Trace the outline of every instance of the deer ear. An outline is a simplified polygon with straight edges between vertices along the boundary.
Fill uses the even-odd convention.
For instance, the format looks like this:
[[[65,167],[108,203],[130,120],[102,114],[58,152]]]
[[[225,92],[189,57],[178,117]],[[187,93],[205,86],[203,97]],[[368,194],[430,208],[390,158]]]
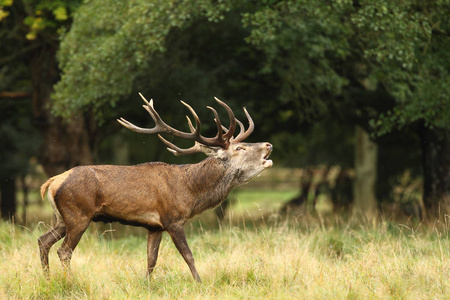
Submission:
[[[225,151],[221,147],[217,147],[207,146],[200,144],[200,147],[203,153],[205,153],[207,156],[212,157],[223,160],[226,160],[228,156],[226,155]]]

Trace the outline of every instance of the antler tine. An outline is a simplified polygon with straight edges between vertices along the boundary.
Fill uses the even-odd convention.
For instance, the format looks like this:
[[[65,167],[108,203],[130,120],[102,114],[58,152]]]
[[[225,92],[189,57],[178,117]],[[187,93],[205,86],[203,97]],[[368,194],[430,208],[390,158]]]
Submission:
[[[148,134],[156,133],[155,128],[147,129],[149,128],[143,128],[135,125],[123,118],[117,119],[117,121],[125,127],[136,132]],[[147,110],[154,121],[158,124],[160,119],[159,115],[155,112],[154,113],[150,111],[147,107],[153,107],[153,100],[151,99],[150,103],[140,92],[139,94],[143,100],[147,104],[142,106]]]
[[[241,128],[241,130],[237,137],[234,140],[234,142],[240,142],[244,140],[249,136],[251,135],[251,134],[254,130],[254,123],[250,115],[245,107],[243,109],[247,118],[249,122],[249,126],[247,130],[244,133],[243,128],[244,128],[243,124],[239,121],[237,120]]]
[[[154,133],[153,129],[143,128],[135,125],[123,118],[117,119],[117,121],[125,127],[131,130],[136,132],[150,134]]]
[[[242,122],[240,121],[238,121],[240,120],[236,118],[236,122],[237,122],[240,128],[240,132],[239,132],[238,136],[242,134],[245,130],[245,128]],[[227,129],[226,127],[222,125],[222,128],[225,133],[229,132],[228,131],[228,127]]]
[[[202,152],[199,142],[195,142],[195,145],[187,149],[183,149],[178,147],[172,143],[168,141],[163,137],[159,134],[158,133],[158,138],[168,147],[167,150],[176,156],[191,154],[198,153]]]
[[[153,107],[153,99],[150,100],[150,103],[140,92],[138,93],[143,101],[148,105]]]
[[[236,117],[236,122],[237,122],[240,128],[240,131],[237,137],[235,138],[237,138],[245,131],[245,127],[241,121],[239,121]]]
[[[215,118],[214,118],[217,128],[218,132],[216,136],[216,137],[218,140],[227,141],[223,139],[222,127],[223,127],[221,123],[220,119],[217,112],[213,107],[209,106],[206,107],[211,110],[212,110],[213,113]]]
[[[229,140],[233,137],[236,127],[236,119],[233,112],[229,106],[225,103],[216,97],[213,98],[222,106],[226,109],[230,119],[230,126],[228,130],[224,136],[224,139],[228,141]]]
[[[139,94],[140,96],[145,103],[143,106],[147,111],[155,122],[156,124],[154,128],[144,128],[137,126],[123,118],[121,118],[117,120],[120,124],[129,129],[139,133],[150,134],[158,133],[164,131],[164,128],[169,126],[163,122],[158,113],[154,110],[153,105],[153,99],[150,100],[150,103],[140,92]]]
[[[194,109],[189,105],[183,101],[181,99],[180,102],[186,107],[187,107],[193,116],[196,123],[196,126],[194,130],[191,130],[194,128],[188,116],[186,116],[188,120],[188,123],[192,133],[196,133],[199,137],[200,136],[200,132],[201,124],[200,120]]]
[[[187,118],[188,125],[192,133],[193,132],[195,131],[195,129],[189,117],[186,115],[186,120]]]
[[[161,118],[154,108],[153,103],[153,99],[150,100],[150,102],[139,92],[141,99],[147,104],[142,106],[145,108],[157,125],[162,124],[160,125],[165,125],[167,126],[162,120]]]

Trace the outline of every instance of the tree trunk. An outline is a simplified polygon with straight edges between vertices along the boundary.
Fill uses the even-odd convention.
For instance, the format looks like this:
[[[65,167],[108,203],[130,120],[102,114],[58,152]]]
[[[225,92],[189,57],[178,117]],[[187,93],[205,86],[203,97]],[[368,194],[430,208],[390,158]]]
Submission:
[[[4,220],[11,220],[14,216],[16,212],[16,193],[15,178],[11,176],[8,177],[0,178],[0,187],[1,195],[0,202],[1,218]]]
[[[424,217],[431,221],[442,219],[444,215],[450,213],[450,131],[441,129],[430,129],[422,125],[419,133],[422,144],[423,183],[423,201]]]
[[[40,163],[42,164],[48,176],[52,176],[59,174],[75,166],[80,165],[92,164],[93,162],[92,151],[89,142],[89,136],[82,120],[70,120],[70,124],[66,122],[48,115],[49,126],[43,130],[45,138],[44,146],[41,150],[40,157]]]
[[[49,110],[50,98],[53,91],[53,86],[57,81],[59,77],[59,73],[56,58],[56,47],[49,44],[48,43],[34,51],[30,64],[33,88],[32,95],[33,111],[36,125],[39,126],[44,136],[44,142],[39,155],[39,160],[47,174],[51,176],[58,174],[76,165],[89,164],[93,163],[92,147],[90,143],[92,132],[87,129],[92,129],[91,122],[86,122],[85,116],[81,114],[75,116],[70,120],[64,120],[52,116]]]
[[[363,128],[356,126],[355,158],[354,162],[355,166],[354,195],[353,214],[360,215],[372,221],[377,215],[377,203],[375,193],[375,187],[377,172],[377,162],[378,146],[370,140],[369,135]]]

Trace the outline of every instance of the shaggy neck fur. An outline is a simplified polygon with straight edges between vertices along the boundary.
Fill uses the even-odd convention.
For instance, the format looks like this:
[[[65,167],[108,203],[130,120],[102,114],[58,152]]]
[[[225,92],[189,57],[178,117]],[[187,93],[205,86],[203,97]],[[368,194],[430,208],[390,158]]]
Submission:
[[[207,209],[212,208],[220,204],[227,197],[229,193],[235,186],[239,185],[238,175],[239,171],[231,166],[230,161],[224,161],[214,158],[208,158],[199,163],[189,166],[189,176],[188,189],[196,199],[196,203],[193,209],[193,215],[198,214]]]

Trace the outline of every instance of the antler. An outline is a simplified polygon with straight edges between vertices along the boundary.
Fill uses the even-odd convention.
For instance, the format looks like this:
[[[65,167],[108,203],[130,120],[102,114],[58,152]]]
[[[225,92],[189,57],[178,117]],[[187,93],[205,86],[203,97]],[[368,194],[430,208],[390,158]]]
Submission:
[[[245,131],[244,132],[245,127],[244,126],[240,121],[236,119],[236,120],[240,126],[240,131],[238,135],[234,140],[235,143],[240,142],[241,142],[251,135],[251,134],[254,130],[254,123],[250,115],[245,107],[243,109],[246,116],[249,122],[249,126],[247,130]]]
[[[234,114],[230,107],[215,96],[215,100],[226,109],[230,119],[230,126],[228,129],[222,125],[217,112],[214,108],[208,106],[212,111],[215,117],[215,120],[218,131],[215,137],[211,138],[205,137],[200,134],[201,124],[200,120],[193,108],[183,101],[180,102],[189,109],[195,121],[195,128],[187,115],[188,123],[191,132],[184,132],[176,129],[168,125],[164,122],[156,111],[153,106],[153,100],[147,101],[143,95],[139,93],[142,99],[145,103],[144,107],[155,122],[155,127],[151,128],[141,128],[122,118],[118,119],[118,122],[127,128],[136,132],[148,134],[153,134],[157,133],[162,142],[167,146],[169,151],[176,155],[182,155],[202,152],[201,145],[213,147],[219,147],[227,149],[231,143],[241,141],[248,137],[252,132],[254,128],[253,122],[245,107],[244,111],[249,121],[250,125],[247,131],[243,132],[244,128],[243,124],[235,118]],[[195,140],[195,145],[187,149],[180,148],[163,138],[159,133],[168,133],[174,136],[189,140]],[[240,132],[235,139],[233,137],[236,127],[237,122],[240,127]]]

